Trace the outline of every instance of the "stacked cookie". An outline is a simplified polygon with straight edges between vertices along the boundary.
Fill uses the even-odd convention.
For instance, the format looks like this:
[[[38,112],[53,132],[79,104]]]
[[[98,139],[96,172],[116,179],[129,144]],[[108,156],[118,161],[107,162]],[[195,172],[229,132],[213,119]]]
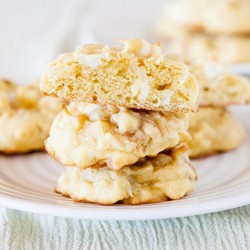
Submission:
[[[84,45],[79,47],[72,53],[67,53],[61,56],[49,65],[43,76],[41,83],[41,91],[48,95],[55,96],[68,102],[64,109],[55,119],[46,143],[46,148],[50,155],[65,166],[65,170],[59,178],[56,191],[70,197],[74,200],[104,204],[113,204],[118,202],[128,204],[135,204],[161,202],[171,199],[179,199],[191,192],[194,186],[196,175],[183,143],[190,138],[187,129],[187,112],[197,110],[198,87],[193,74],[189,72],[189,68],[180,59],[169,56],[162,56],[159,44],[152,45],[141,39],[134,39],[122,42],[124,47],[111,48],[101,45]]]
[[[157,33],[161,36],[166,37],[168,40],[169,50],[177,52],[189,58],[198,58],[204,60],[226,62],[250,62],[250,0],[184,0],[182,1],[176,1],[171,4],[167,4],[166,7],[157,23]]]
[[[237,148],[241,144],[245,137],[244,129],[241,124],[227,108],[232,105],[250,104],[250,85],[249,80],[245,77],[234,75],[225,71],[222,68],[218,73],[214,69],[212,72],[207,70],[201,65],[189,64],[191,72],[195,75],[200,89],[199,94],[199,101],[200,109],[198,113],[191,113],[189,117],[189,132],[192,136],[192,140],[187,142],[189,150],[189,154],[191,158],[201,157],[213,154],[230,150]]]

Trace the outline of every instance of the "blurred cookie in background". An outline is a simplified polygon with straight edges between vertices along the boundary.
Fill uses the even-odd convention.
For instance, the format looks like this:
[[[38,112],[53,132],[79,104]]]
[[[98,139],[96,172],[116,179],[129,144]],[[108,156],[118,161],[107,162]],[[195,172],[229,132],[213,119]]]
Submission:
[[[248,78],[237,74],[230,73],[225,67],[216,65],[217,66],[199,64],[188,61],[187,63],[190,70],[196,78],[199,88],[199,95],[198,100],[199,106],[228,107],[226,106],[231,105],[250,104],[250,82]]]
[[[212,69],[199,64],[196,64],[188,62],[191,71],[195,76],[200,89],[198,101],[200,108],[198,113],[190,113],[189,118],[189,132],[192,138],[193,139],[187,142],[190,157],[194,158],[207,156],[222,152],[228,151],[237,148],[242,143],[245,138],[245,132],[243,127],[240,122],[227,109],[228,106],[235,105],[250,104],[250,85],[249,80],[245,77],[229,73],[222,68]]]
[[[221,0],[217,1],[213,0],[208,1],[200,0],[184,0],[167,3],[156,25],[156,32],[161,38],[165,38],[167,42],[167,50],[179,53],[188,58],[195,58],[212,61],[241,63],[246,62],[250,62],[250,1],[246,0]]]
[[[191,113],[189,117],[189,132],[193,139],[187,142],[187,144],[189,149],[188,153],[191,158],[194,158],[207,156],[222,152],[228,151],[236,148],[242,143],[245,138],[245,134],[243,126],[241,124],[230,112],[223,108],[205,107],[201,107],[197,114]]]
[[[0,152],[5,154],[24,153],[32,151],[37,151],[44,150],[44,141],[48,136],[50,127],[53,120],[56,115],[61,109],[61,103],[54,98],[40,95],[39,84],[37,83],[26,86],[21,86],[6,80],[0,80],[0,134],[1,132],[0,141]]]

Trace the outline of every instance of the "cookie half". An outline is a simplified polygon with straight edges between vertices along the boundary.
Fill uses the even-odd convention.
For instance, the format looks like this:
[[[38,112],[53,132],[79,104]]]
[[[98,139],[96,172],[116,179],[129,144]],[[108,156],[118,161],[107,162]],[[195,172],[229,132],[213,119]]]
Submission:
[[[130,108],[160,111],[185,112],[197,109],[197,103],[198,89],[195,78],[189,71],[188,66],[178,58],[173,56],[163,56],[159,44],[150,44],[146,41],[141,39],[123,40],[123,47],[110,48],[107,46],[96,44],[83,45],[78,47],[73,53],[67,53],[60,56],[48,66],[42,77],[40,86],[42,92],[48,95],[55,96],[68,101],[85,102],[106,105],[115,105]]]

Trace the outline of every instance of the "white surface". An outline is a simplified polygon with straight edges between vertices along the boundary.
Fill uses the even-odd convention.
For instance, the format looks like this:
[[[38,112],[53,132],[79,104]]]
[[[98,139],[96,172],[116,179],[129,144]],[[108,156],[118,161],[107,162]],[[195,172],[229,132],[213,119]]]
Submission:
[[[214,76],[218,76],[219,74],[223,74],[223,72],[230,72],[234,74],[239,74],[247,76],[250,76],[250,63],[236,63],[232,64],[214,63],[210,62],[205,64],[205,68],[207,75],[211,77]]]
[[[0,9],[1,13],[0,18],[0,76],[24,84],[26,84],[40,77],[46,65],[60,54],[64,52],[73,50],[76,46],[82,43],[99,42],[104,43],[113,44],[119,39],[124,39],[134,37],[141,37],[148,38],[148,34],[151,30],[154,21],[160,10],[164,0],[145,1],[143,0],[104,0],[42,0],[0,0]]]
[[[250,204],[250,122],[250,111],[249,107],[242,107],[240,108],[235,108],[235,112],[247,129],[247,140],[237,150],[208,158],[204,160],[195,161],[195,165],[199,178],[194,192],[190,195],[179,201],[171,201],[162,203],[133,206],[120,205],[110,206],[106,206],[91,204],[76,203],[67,198],[53,192],[53,188],[62,168],[45,154],[39,153],[22,156],[9,157],[3,156],[0,157],[0,205],[20,210],[43,214],[48,214],[57,216],[104,220],[139,220],[169,218],[180,217],[202,214],[224,210],[248,204]]]
[[[142,37],[154,42],[159,39],[152,36],[154,23],[160,12],[163,4],[168,0],[153,0],[149,1],[139,0],[104,0],[106,1],[98,0],[35,0],[0,0],[1,11],[0,20],[0,77],[6,78],[22,84],[26,84],[37,79],[39,79],[46,65],[62,53],[73,50],[78,45],[84,43],[98,42],[106,44],[115,44],[118,39],[126,39],[134,37]],[[236,73],[250,74],[250,65],[247,64],[229,66]]]

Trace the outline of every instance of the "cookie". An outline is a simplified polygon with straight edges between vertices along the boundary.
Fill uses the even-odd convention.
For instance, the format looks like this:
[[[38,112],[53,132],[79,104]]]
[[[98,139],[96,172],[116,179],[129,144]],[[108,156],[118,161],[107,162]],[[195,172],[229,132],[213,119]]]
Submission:
[[[250,35],[250,4],[249,0],[187,0],[185,1],[175,1],[171,3],[167,3],[158,20],[156,26],[157,32],[163,36],[175,36],[181,31],[189,33],[204,33],[216,35],[220,34],[223,35]]]
[[[202,27],[205,32],[212,34],[238,35],[246,34],[250,34],[250,0],[212,0],[199,0],[202,9],[200,14],[203,18],[202,23]]]
[[[206,106],[223,107],[234,104],[250,104],[250,83],[248,78],[241,76],[232,74],[222,69],[218,69],[218,65],[216,68],[210,70],[210,72],[201,65],[191,63],[188,63],[191,71],[195,76],[200,89],[198,101],[200,106]]]
[[[246,0],[215,0],[190,0],[188,1],[176,1],[171,4],[167,4],[163,12],[156,25],[156,31],[157,35],[167,40],[165,47],[168,51],[177,53],[189,59],[199,59],[205,61],[232,63],[242,63],[250,61],[250,1]]]
[[[239,121],[228,111],[222,108],[201,107],[197,114],[190,114],[189,119],[189,132],[193,140],[188,141],[187,145],[189,149],[188,152],[191,158],[202,157],[215,154],[221,152],[228,151],[236,148],[242,143],[245,138],[245,133],[243,128]]]
[[[188,67],[180,59],[173,56],[163,56],[159,44],[150,44],[146,41],[141,39],[123,40],[123,47],[108,48],[108,46],[93,44],[80,46],[72,53],[67,53],[60,56],[48,66],[42,77],[40,87],[42,92],[48,95],[55,96],[63,100],[79,102],[85,102],[103,105],[114,105],[129,108],[159,111],[184,112],[197,109],[197,103],[198,89],[195,78],[189,71]]]
[[[51,97],[43,97],[41,96],[38,84],[26,86],[20,86],[5,80],[0,80],[0,134],[1,132],[0,141],[0,152],[7,154],[22,153],[33,151],[44,150],[44,141],[48,136],[51,124],[55,116],[61,110],[61,106],[60,102]]]
[[[201,12],[196,10],[197,6],[194,9],[194,4],[191,4],[191,1],[187,0],[183,1],[173,1],[166,3],[156,21],[155,26],[155,31],[156,35],[162,38],[167,38],[179,37],[183,35],[181,34],[186,34],[202,32],[203,30],[202,17],[198,14]]]
[[[112,170],[106,167],[102,168],[91,168],[83,169],[76,167],[67,167],[60,177],[56,189],[57,192],[70,197],[75,201],[82,202],[89,202],[108,205],[116,203],[133,204],[153,203],[179,199],[188,194],[192,191],[197,177],[192,165],[184,148],[177,148],[165,153],[161,153],[153,158],[146,158],[131,166],[125,167],[117,171]]]
[[[201,35],[188,36],[183,39],[173,39],[169,47],[170,50],[178,51],[180,53],[186,58],[195,58],[200,60],[216,62],[217,61],[228,63],[234,62],[235,63],[244,63],[250,61],[250,36],[211,36],[203,34],[199,34]],[[171,44],[174,44],[174,47],[171,47]]]
[[[93,104],[79,103],[71,103],[56,117],[51,128],[50,135],[46,141],[46,149],[51,156],[64,165],[76,166],[83,168],[93,167],[98,168],[105,166],[114,170],[118,170],[127,165],[133,164],[145,156],[155,156],[160,152],[166,149],[173,147],[182,142],[190,139],[187,129],[187,114],[181,113],[160,112],[152,111],[127,109],[122,107],[112,106],[102,106]]]

